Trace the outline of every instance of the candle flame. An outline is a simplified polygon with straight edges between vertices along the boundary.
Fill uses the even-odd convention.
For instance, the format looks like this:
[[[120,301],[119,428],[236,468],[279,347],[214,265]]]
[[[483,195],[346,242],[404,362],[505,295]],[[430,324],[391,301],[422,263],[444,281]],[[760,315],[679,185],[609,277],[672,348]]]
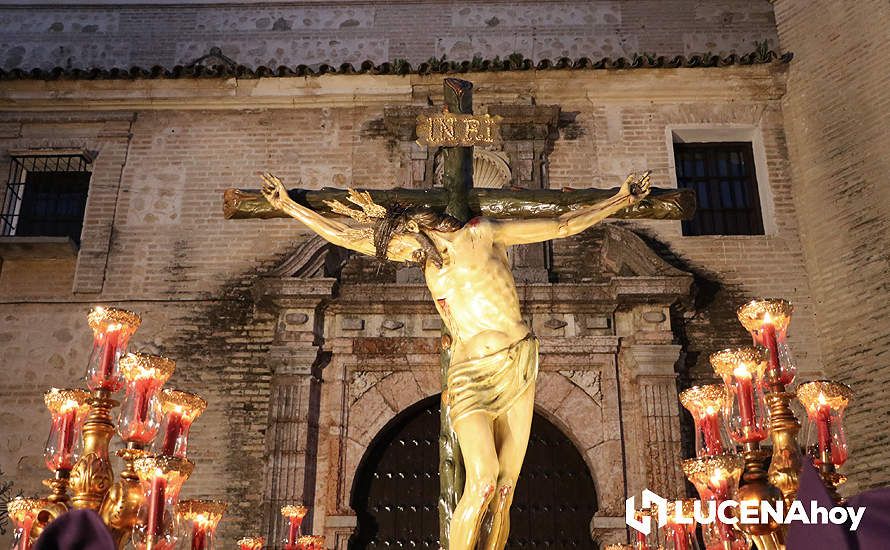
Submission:
[[[763,319],[763,323],[764,325],[772,323],[772,319],[769,313],[770,312],[765,312],[764,315]]]
[[[713,415],[716,413],[714,407],[709,405],[709,406],[706,407],[706,413],[708,416]]]
[[[70,399],[65,401],[65,402],[59,409],[60,413],[65,413],[71,410],[76,410],[79,406],[79,402]]]
[[[721,468],[717,467],[714,471],[713,475],[711,476],[710,481],[712,486],[719,486],[723,479],[723,473]]]
[[[123,327],[123,325],[119,323],[113,323],[108,325],[106,332],[113,332],[120,331]]]
[[[740,363],[733,371],[733,376],[741,378],[751,378],[752,375],[746,363]]]

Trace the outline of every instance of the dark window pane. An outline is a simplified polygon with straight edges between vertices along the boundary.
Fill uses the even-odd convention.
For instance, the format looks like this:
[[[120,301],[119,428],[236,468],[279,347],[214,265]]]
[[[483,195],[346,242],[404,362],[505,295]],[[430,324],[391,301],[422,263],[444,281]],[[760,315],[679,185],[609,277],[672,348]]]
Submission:
[[[90,176],[85,158],[78,156],[35,156],[14,158],[6,188],[0,226],[3,235],[30,236],[66,236],[79,243],[89,185]]]
[[[751,144],[739,142],[727,143],[678,143],[674,144],[677,170],[678,187],[694,189],[697,194],[698,209],[693,220],[683,222],[683,235],[754,235],[763,234],[763,225]]]

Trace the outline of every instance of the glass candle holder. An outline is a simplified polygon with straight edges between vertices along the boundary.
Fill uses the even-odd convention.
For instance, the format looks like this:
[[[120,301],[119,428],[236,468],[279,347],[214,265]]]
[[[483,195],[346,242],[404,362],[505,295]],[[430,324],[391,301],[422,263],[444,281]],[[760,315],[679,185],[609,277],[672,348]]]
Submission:
[[[89,394],[86,390],[52,388],[43,395],[46,406],[51,413],[52,421],[50,432],[45,446],[44,453],[45,462],[48,469],[53,472],[64,471],[70,471],[79,458],[82,446],[80,434],[82,425],[89,411]]]
[[[38,516],[42,510],[52,507],[53,503],[45,499],[24,498],[18,497],[7,502],[6,506],[7,510],[8,516],[12,521],[14,526],[12,550],[30,550],[32,543],[32,530],[34,526],[38,521]]]
[[[696,456],[711,456],[724,453],[729,449],[728,441],[722,416],[726,402],[726,388],[719,384],[692,386],[680,393],[679,398],[682,405],[689,411],[693,418],[695,427],[695,440]]]
[[[787,332],[793,311],[792,303],[782,299],[756,299],[741,306],[737,311],[737,315],[744,328],[751,334],[754,344],[767,350],[767,357],[768,365],[765,378],[766,383],[775,380],[786,386],[792,383],[796,374],[796,367],[787,343]]]
[[[156,396],[162,385],[172,376],[176,362],[167,358],[149,354],[131,353],[121,358],[119,363],[121,372],[126,382],[126,393],[122,403],[118,424],[118,432],[121,438],[128,443],[140,448],[149,445],[158,433],[161,419],[160,406]]]
[[[137,458],[134,462],[134,470],[138,476],[142,487],[144,498],[138,510],[136,524],[133,530],[133,545],[139,550],[172,550],[176,542],[174,512],[182,485],[192,472],[194,464],[183,458],[165,456]]]
[[[797,390],[798,399],[807,411],[808,420],[806,448],[817,466],[832,464],[836,467],[842,466],[848,458],[848,452],[843,423],[844,412],[853,395],[852,389],[844,383],[823,380],[802,383]]]
[[[123,379],[119,370],[119,359],[124,354],[130,338],[141,324],[141,318],[138,314],[125,310],[99,306],[92,308],[88,316],[88,323],[94,334],[92,352],[89,359],[86,377],[88,386],[91,391],[104,391],[113,393],[121,389],[123,385]]]
[[[603,550],[634,550],[633,546],[629,544],[617,543],[609,544],[605,545]]]
[[[239,540],[238,539],[239,550],[262,550],[265,543],[265,538],[260,536],[253,537],[245,537]]]
[[[651,528],[650,533],[647,535],[639,531],[634,530],[632,537],[633,541],[630,546],[635,550],[655,550],[659,549],[658,539],[659,541],[658,523],[652,508],[642,508],[635,511],[635,517],[636,521],[644,523],[648,521]]]
[[[296,550],[300,548],[298,545],[301,532],[301,524],[308,511],[308,507],[299,504],[295,505],[287,505],[281,508],[281,515],[285,518],[287,527],[286,535],[282,542],[286,550]]]
[[[696,538],[696,525],[694,519],[694,511],[695,499],[669,500],[665,506],[667,522],[662,529],[664,536],[664,550],[700,550]]]
[[[198,500],[192,499],[180,501],[177,506],[177,518],[181,533],[180,538],[184,541],[189,541],[188,545],[183,544],[182,546],[191,550],[212,550],[215,530],[227,507],[225,502],[209,500]]]
[[[325,546],[325,537],[320,535],[308,535],[304,536],[299,536],[297,547],[300,550],[324,550]]]
[[[190,428],[193,423],[203,412],[206,408],[207,402],[196,394],[170,389],[164,389],[158,394],[158,398],[164,419],[161,431],[163,437],[157,438],[155,442],[155,450],[159,455],[173,456],[185,458],[187,453],[188,439]]]
[[[684,460],[682,465],[685,475],[693,484],[699,493],[703,515],[714,520],[707,523],[702,522],[702,537],[706,550],[748,550],[749,544],[746,535],[732,525],[720,521],[717,512],[720,503],[733,497],[738,489],[739,482],[744,466],[744,460],[740,455],[732,454],[696,458]]]
[[[710,362],[716,374],[723,379],[727,395],[727,399],[724,408],[724,417],[731,439],[740,444],[759,442],[767,437],[765,405],[760,381],[766,368],[766,362],[761,351],[752,347],[743,347],[722,350],[711,355]]]

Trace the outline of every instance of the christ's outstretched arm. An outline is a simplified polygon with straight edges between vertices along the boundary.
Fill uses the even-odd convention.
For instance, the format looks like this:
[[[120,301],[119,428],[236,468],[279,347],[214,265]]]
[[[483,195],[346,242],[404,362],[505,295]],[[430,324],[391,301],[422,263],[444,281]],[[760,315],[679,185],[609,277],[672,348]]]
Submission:
[[[643,199],[649,194],[651,185],[649,172],[645,172],[638,180],[636,174],[629,175],[617,193],[609,199],[565,213],[553,218],[502,220],[491,220],[496,240],[506,245],[526,244],[567,237],[579,233],[625,208]]]
[[[264,182],[262,191],[269,203],[302,223],[311,230],[326,240],[336,245],[371,256],[376,255],[373,239],[373,228],[368,226],[354,228],[336,220],[329,219],[318,213],[297,203],[290,198],[284,185],[278,178],[270,174],[262,174]],[[410,261],[415,259],[415,252],[421,249],[420,243],[410,235],[395,235],[390,242],[387,251],[387,258],[394,261]]]

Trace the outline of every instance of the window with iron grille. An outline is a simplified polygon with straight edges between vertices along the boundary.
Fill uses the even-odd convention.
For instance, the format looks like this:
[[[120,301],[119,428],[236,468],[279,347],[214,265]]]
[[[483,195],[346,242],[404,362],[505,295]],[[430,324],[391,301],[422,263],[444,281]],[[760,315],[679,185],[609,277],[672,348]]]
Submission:
[[[691,236],[702,235],[764,235],[764,229],[751,142],[725,142],[721,143],[675,143],[674,148],[678,187],[692,189],[696,191],[698,205],[694,219],[682,222],[683,235]]]
[[[83,153],[65,154],[13,154],[0,216],[0,236],[40,236],[69,237],[79,245],[90,179],[90,159]]]

